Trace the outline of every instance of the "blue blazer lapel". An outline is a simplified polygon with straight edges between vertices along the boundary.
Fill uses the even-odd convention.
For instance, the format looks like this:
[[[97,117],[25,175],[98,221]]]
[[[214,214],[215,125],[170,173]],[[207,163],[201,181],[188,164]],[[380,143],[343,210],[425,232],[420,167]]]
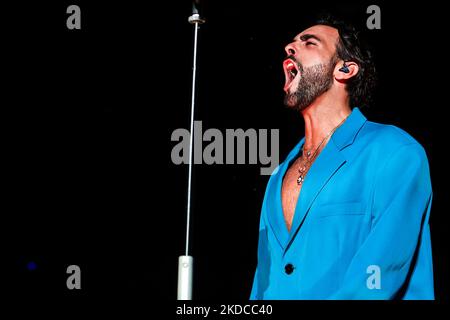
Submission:
[[[282,184],[284,176],[290,164],[299,152],[304,141],[304,137],[293,149],[289,154],[286,159],[273,174],[274,175],[270,181],[267,189],[265,203],[265,211],[268,213],[267,218],[274,234],[279,244],[283,250],[285,249],[289,236],[283,213],[281,194]]]
[[[331,139],[329,142],[319,155],[311,167],[307,175],[301,190],[295,211],[293,223],[289,235],[288,244],[287,242],[286,250],[288,249],[293,239],[300,228],[312,205],[320,192],[325,186],[333,175],[345,164],[346,160],[341,154],[339,149]]]
[[[351,114],[341,127],[336,130],[325,147],[314,162],[309,171],[303,184],[296,206],[293,223],[289,233],[287,245],[285,247],[285,252],[288,250],[290,245],[297,234],[312,205],[317,197],[332,177],[346,162],[342,150],[353,143],[358,133],[363,126],[367,119],[363,115],[358,108],[354,108]]]

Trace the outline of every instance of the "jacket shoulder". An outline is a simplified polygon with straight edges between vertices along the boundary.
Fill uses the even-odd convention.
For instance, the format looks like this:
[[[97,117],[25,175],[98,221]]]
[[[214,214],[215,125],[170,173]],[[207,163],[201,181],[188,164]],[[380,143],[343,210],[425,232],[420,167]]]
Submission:
[[[402,129],[393,125],[389,125],[383,124],[367,121],[361,133],[362,137],[370,140],[373,144],[377,145],[381,145],[386,151],[390,150],[393,151],[404,146],[411,145],[411,148],[414,149],[423,150],[421,144],[408,133]]]

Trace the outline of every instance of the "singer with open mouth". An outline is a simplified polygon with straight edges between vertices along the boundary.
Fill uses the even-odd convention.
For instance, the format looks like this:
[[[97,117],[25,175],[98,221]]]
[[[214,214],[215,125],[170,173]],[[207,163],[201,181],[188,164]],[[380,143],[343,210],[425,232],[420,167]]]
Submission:
[[[327,17],[299,34],[285,47],[286,55],[283,65],[285,76],[285,104],[303,116],[305,125],[305,135],[292,150],[284,161],[273,173],[267,185],[261,211],[256,270],[250,299],[434,299],[432,258],[429,223],[432,193],[428,162],[425,150],[416,140],[400,128],[368,121],[361,111],[368,103],[375,84],[375,70],[371,54],[364,46],[357,31],[349,24]]]

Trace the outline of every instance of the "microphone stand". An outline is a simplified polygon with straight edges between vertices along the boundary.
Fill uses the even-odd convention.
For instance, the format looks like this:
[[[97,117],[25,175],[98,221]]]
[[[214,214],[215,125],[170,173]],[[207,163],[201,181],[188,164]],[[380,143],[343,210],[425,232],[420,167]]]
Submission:
[[[194,118],[195,102],[196,69],[197,51],[197,40],[199,25],[204,23],[206,21],[201,18],[194,3],[193,5],[193,14],[188,18],[188,22],[194,26],[193,68],[192,77],[191,113],[190,126],[189,162],[188,164],[189,168],[188,179],[187,203],[186,238],[185,255],[179,256],[178,265],[178,277],[177,300],[192,300],[193,258],[188,252],[189,246],[190,214],[192,175],[192,167],[193,163],[192,159],[193,151]]]

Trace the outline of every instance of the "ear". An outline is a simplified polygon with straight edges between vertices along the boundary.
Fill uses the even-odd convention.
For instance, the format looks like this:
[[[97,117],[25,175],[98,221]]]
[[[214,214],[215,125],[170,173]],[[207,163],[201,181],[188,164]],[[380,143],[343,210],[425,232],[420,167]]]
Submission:
[[[359,71],[359,67],[357,63],[352,61],[346,61],[348,62],[341,61],[337,63],[335,67],[334,74],[335,79],[339,82],[345,82],[349,79],[355,76],[356,76]],[[347,68],[348,72],[344,72],[340,70],[340,69],[344,67],[344,63]]]

